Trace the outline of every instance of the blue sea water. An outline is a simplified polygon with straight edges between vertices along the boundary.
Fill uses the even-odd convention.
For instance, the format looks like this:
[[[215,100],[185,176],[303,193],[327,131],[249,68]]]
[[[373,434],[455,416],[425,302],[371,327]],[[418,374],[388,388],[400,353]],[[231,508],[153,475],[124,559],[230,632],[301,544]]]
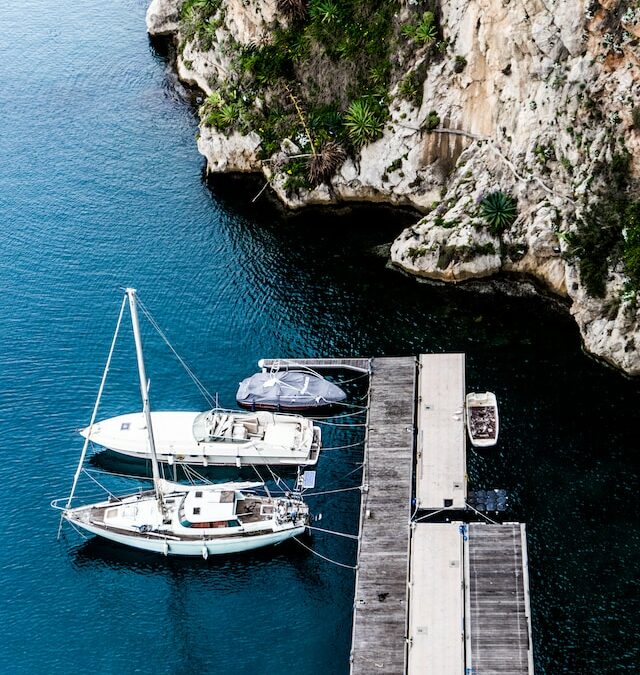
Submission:
[[[145,0],[23,1],[0,7],[0,251],[0,445],[4,491],[0,556],[0,672],[5,673],[308,673],[348,673],[354,577],[352,570],[331,565],[293,543],[246,555],[193,560],[164,559],[81,538],[67,528],[57,542],[58,517],[48,502],[67,493],[82,444],[74,430],[87,424],[115,323],[122,285],[134,285],[177,349],[224,405],[231,405],[237,382],[254,371],[257,359],[264,356],[393,355],[462,350],[467,353],[467,389],[496,391],[501,407],[501,438],[497,449],[469,455],[471,486],[507,488],[514,502],[513,518],[528,522],[535,659],[538,673],[619,673],[640,671],[639,606],[638,410],[640,386],[583,355],[577,330],[566,312],[540,300],[422,285],[386,269],[370,248],[391,239],[407,221],[407,214],[376,208],[284,216],[264,199],[251,203],[261,184],[219,180],[210,188],[202,179],[203,162],[195,147],[196,123],[188,97],[145,34]],[[153,408],[203,408],[204,402],[159,339],[146,328],[145,345]],[[101,411],[105,416],[139,407],[131,331],[124,330]],[[317,471],[322,488],[357,485],[359,448],[324,453]],[[353,533],[357,526],[357,492],[314,498],[325,527]],[[353,543],[317,533],[307,541],[317,552],[345,563],[354,563]],[[362,431],[329,427],[325,440],[334,445],[354,442]],[[132,488],[136,481],[99,476],[111,486]],[[90,481],[84,480],[81,495],[93,493]],[[94,469],[118,469],[97,460]]]

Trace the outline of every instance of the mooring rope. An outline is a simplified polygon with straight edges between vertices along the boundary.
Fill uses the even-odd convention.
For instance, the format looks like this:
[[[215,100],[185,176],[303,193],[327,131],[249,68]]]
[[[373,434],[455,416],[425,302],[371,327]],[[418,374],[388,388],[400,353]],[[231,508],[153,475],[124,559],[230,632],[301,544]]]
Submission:
[[[315,416],[308,418],[316,421],[329,420],[333,419],[353,417],[359,415],[366,414],[367,410],[365,407],[363,410],[361,410],[333,415],[321,416]]]
[[[297,537],[292,537],[296,542],[315,555],[328,562],[341,567],[353,570],[357,570],[357,565],[349,565],[329,558],[312,549],[299,540]]]
[[[493,520],[490,518],[485,514],[479,511],[469,504],[465,502],[465,505],[468,507],[476,513],[484,518],[493,524],[499,525],[498,521]]]
[[[341,446],[324,447],[323,445],[322,450],[323,452],[333,450],[341,450],[348,449],[360,446],[364,443],[364,439],[355,443]]]
[[[349,427],[358,428],[365,427],[367,423],[344,423],[332,422],[319,419],[315,420],[320,424],[331,426],[349,428]]]
[[[349,491],[362,489],[363,485],[355,486],[324,491],[309,493],[305,493],[305,498],[308,497],[317,496]]]
[[[410,522],[414,522],[416,523],[431,517],[446,510],[448,510],[444,508],[437,510],[429,513],[414,520],[412,515]],[[416,506],[416,511],[414,511],[414,516],[417,511],[417,507]]]
[[[326,529],[308,525],[306,526],[309,530],[313,530],[347,538],[354,540],[358,540],[359,539],[358,535],[354,535],[346,533],[343,533]]]

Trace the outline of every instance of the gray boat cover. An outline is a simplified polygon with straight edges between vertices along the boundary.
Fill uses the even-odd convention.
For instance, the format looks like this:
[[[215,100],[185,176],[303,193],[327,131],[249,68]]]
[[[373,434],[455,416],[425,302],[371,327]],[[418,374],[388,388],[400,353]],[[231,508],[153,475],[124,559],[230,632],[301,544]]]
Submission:
[[[320,407],[343,401],[346,397],[345,392],[337,386],[318,375],[310,372],[295,370],[285,370],[275,372],[257,373],[241,382],[236,395],[237,402],[244,405],[257,407],[266,406],[280,408],[313,408]]]

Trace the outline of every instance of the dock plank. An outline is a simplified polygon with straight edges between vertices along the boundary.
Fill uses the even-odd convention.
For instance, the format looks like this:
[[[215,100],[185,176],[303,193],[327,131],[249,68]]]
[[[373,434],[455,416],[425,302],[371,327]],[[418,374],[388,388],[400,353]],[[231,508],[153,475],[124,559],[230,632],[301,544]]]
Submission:
[[[409,547],[409,522],[411,511],[416,371],[416,359],[411,357],[373,359],[371,363],[370,389],[364,457],[365,462],[363,481],[368,487],[361,495],[360,534],[354,608],[351,660],[351,675],[368,675],[373,672],[397,675],[405,671],[407,603],[407,578]]]
[[[530,612],[528,598],[526,558],[524,526],[518,523],[495,525],[473,523],[468,526],[467,558],[469,600],[466,619],[467,665],[468,671],[492,675],[504,673],[530,675],[533,671],[530,629]]]

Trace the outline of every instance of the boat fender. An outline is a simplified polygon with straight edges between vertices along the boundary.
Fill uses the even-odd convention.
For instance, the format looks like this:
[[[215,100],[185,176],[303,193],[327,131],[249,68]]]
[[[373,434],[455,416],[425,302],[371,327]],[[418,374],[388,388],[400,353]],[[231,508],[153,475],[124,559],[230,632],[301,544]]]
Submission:
[[[173,466],[174,462],[174,456],[172,455],[168,455],[167,461],[169,465],[169,466]]]
[[[164,540],[163,545],[163,555],[167,556],[169,552],[169,545],[167,541],[168,540]]]
[[[202,556],[204,560],[207,560],[209,555],[208,549],[205,544],[204,546],[203,544],[202,551]]]

